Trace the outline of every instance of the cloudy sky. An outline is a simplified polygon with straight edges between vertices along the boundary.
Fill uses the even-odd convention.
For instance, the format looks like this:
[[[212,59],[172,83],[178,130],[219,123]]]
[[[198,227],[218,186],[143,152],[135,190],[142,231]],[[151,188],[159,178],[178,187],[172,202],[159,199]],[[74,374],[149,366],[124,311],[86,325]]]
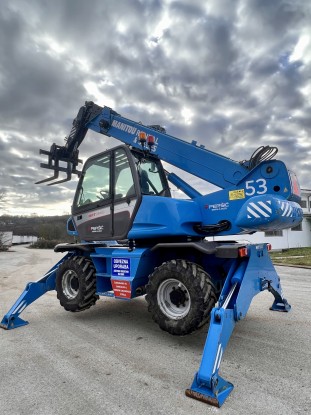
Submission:
[[[76,180],[53,188],[33,183],[48,176],[50,171],[38,168],[41,160],[39,148],[48,149],[53,142],[62,145],[71,127],[72,120],[85,100],[92,100],[102,106],[110,106],[124,116],[145,123],[161,124],[166,127],[168,133],[189,141],[196,140],[212,150],[237,160],[247,159],[259,145],[276,145],[279,149],[278,157],[297,173],[302,187],[311,189],[311,2],[304,0],[182,0],[178,1],[160,0],[16,0],[1,2],[0,15],[0,190],[5,191],[6,198],[0,209],[0,214],[62,214],[70,211]],[[90,132],[80,148],[80,156],[84,159],[116,144],[114,140]],[[206,189],[200,184],[203,194]]]

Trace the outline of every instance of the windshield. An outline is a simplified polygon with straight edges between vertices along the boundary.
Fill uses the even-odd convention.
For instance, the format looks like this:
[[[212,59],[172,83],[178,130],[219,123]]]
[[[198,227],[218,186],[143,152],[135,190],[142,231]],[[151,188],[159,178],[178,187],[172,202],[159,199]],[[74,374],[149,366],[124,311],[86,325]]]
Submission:
[[[77,206],[78,207],[101,200],[110,198],[110,158],[108,154],[102,157],[91,161],[89,165],[88,165],[83,178],[83,184],[79,191]]]

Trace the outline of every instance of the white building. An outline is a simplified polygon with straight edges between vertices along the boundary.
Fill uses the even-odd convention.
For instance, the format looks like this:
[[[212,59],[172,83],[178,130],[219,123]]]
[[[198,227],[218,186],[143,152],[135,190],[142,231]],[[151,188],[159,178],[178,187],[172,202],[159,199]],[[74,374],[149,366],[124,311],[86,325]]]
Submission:
[[[302,199],[301,204],[303,211],[303,222],[297,227],[288,229],[268,232],[257,232],[252,235],[238,235],[227,238],[215,237],[214,240],[223,239],[234,239],[238,241],[241,240],[245,241],[246,240],[252,243],[260,243],[267,242],[272,245],[272,250],[305,247],[311,247],[311,189],[301,189],[301,195]]]
[[[36,242],[38,238],[36,236],[22,235],[13,235],[13,238],[12,243],[15,244],[25,244],[32,243]]]

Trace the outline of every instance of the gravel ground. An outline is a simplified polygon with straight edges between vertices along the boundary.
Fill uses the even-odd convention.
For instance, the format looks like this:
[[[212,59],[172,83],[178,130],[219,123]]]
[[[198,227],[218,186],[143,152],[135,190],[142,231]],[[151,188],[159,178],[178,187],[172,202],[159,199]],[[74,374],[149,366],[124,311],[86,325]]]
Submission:
[[[310,347],[311,329],[311,269],[277,267],[285,295],[292,307],[291,313],[280,313],[268,311],[273,299],[270,293],[263,292],[255,298],[245,319],[237,324],[222,361],[221,376],[235,384],[235,389],[220,410],[186,397],[183,392],[191,385],[194,374],[198,370],[206,337],[207,327],[189,336],[181,337],[172,336],[160,330],[148,313],[145,300],[141,298],[129,302],[102,297],[93,308],[81,313],[67,313],[59,304],[54,291],[46,294],[26,309],[22,317],[31,323],[27,326],[8,331],[0,330],[0,414],[6,415],[103,414],[149,414],[181,415],[220,414],[241,415],[245,414],[286,415],[311,413],[311,351]],[[23,246],[12,247],[10,252],[0,253],[0,321],[24,288],[26,283],[39,278],[63,256],[47,250],[31,250]]]

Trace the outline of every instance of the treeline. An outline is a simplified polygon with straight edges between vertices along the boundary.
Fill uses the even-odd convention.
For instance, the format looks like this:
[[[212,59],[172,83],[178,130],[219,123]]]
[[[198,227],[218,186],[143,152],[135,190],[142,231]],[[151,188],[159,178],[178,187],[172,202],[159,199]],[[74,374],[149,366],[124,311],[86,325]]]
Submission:
[[[27,236],[32,235],[44,240],[48,240],[68,242],[72,242],[74,238],[67,234],[66,227],[67,220],[69,216],[66,215],[62,216],[33,216],[29,217],[25,216],[16,216],[2,215],[0,218],[0,232],[13,231],[13,235],[23,235]]]

